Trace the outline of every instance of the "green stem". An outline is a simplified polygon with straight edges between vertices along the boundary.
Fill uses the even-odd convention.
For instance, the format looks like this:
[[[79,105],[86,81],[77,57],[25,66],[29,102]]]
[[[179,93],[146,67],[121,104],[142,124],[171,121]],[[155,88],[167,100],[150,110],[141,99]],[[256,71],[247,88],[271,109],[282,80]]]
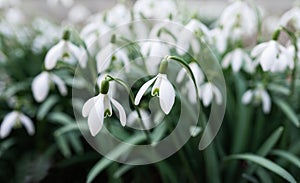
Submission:
[[[140,124],[144,130],[143,131],[145,134],[147,138],[148,142],[148,143],[152,143],[151,137],[149,132],[150,131],[146,130],[146,127],[142,119],[142,118],[139,108],[135,105],[134,104],[134,96],[132,91],[128,85],[123,81],[121,79],[115,78],[109,75],[107,75],[106,78],[108,79],[116,82],[122,86],[126,89],[128,93],[132,104],[137,112],[138,116],[140,120],[139,119]]]

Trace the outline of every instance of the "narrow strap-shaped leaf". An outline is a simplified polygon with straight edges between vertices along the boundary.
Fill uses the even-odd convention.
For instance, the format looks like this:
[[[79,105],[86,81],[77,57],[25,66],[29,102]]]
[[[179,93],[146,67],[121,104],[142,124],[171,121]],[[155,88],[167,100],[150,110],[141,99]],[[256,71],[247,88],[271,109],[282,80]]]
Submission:
[[[299,128],[300,126],[300,122],[298,118],[296,113],[293,110],[284,100],[277,98],[274,101],[277,105],[284,113],[295,126]]]
[[[281,167],[273,162],[267,159],[260,156],[255,155],[251,154],[235,154],[237,155],[232,155],[226,158],[226,160],[231,160],[240,159],[253,162],[273,172],[281,177],[291,183],[297,183],[297,182],[293,176],[291,174]]]
[[[300,159],[298,157],[291,153],[287,151],[281,150],[275,150],[270,153],[273,155],[275,155],[280,157],[288,161],[293,164],[299,168],[300,168]]]
[[[277,142],[281,136],[283,132],[284,128],[283,127],[279,127],[276,131],[274,131],[270,137],[266,140],[258,150],[257,153],[257,155],[264,156],[266,156],[274,146]]]
[[[38,112],[37,113],[37,118],[38,120],[42,120],[49,112],[54,105],[59,101],[59,98],[56,96],[52,96],[50,97],[44,102],[43,103],[39,108]]]
[[[114,149],[114,150],[110,152],[110,156],[109,154],[110,159],[113,159],[118,157],[126,152],[130,149],[127,143],[132,144],[136,144],[146,139],[146,136],[143,134],[139,134],[132,136],[127,142],[126,140],[126,144],[121,144]],[[93,181],[98,174],[102,172],[105,168],[113,162],[113,161],[106,158],[102,158],[99,162],[95,164],[88,174],[87,179],[87,183],[89,183]]]
[[[261,168],[260,167],[257,171],[257,175],[261,182],[264,183],[273,183],[273,182],[269,174],[265,169]]]

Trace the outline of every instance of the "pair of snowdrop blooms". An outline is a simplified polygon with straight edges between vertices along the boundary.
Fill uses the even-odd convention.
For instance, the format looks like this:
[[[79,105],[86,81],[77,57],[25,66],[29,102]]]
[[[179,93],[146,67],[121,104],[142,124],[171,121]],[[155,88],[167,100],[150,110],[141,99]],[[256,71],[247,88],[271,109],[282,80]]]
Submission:
[[[51,48],[46,55],[45,60],[45,68],[48,70],[41,73],[35,77],[32,83],[32,90],[34,98],[37,102],[41,102],[45,100],[49,92],[52,83],[56,84],[61,95],[67,95],[67,88],[65,84],[61,78],[55,74],[48,71],[53,69],[54,69],[57,64],[59,60],[73,64],[74,60],[78,60],[79,64],[82,68],[85,68],[87,63],[87,54],[84,48],[77,46],[70,41],[70,31],[66,30],[63,35],[62,40]]]
[[[112,116],[112,108],[111,104],[117,109],[122,127],[126,125],[126,114],[124,109],[120,103],[110,96],[109,91],[109,79],[105,78],[102,82],[100,88],[100,94],[86,101],[82,109],[82,113],[83,117],[88,117],[88,126],[90,130],[92,136],[96,136],[102,128],[103,124],[104,118]],[[155,77],[148,81],[141,87],[136,96],[134,102],[135,105],[139,105],[140,102],[143,96],[146,92],[149,87],[153,84],[151,95],[154,96],[159,96],[160,106],[162,110],[165,114],[169,114],[174,104],[175,100],[175,90],[170,82],[167,77],[166,73],[169,62],[167,58],[164,58],[160,65],[159,73]]]

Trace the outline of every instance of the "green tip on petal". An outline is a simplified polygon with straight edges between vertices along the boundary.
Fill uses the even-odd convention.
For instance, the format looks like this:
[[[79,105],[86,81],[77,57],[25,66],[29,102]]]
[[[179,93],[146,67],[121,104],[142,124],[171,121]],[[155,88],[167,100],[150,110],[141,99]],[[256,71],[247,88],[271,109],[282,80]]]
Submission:
[[[273,32],[272,39],[276,41],[277,40],[278,40],[280,33],[282,29],[283,28],[281,28],[277,29],[274,33]]]
[[[114,44],[116,43],[116,35],[114,33],[111,38],[110,42]]]
[[[69,30],[65,30],[63,34],[62,39],[67,41],[68,39],[69,41],[70,37],[71,34]]]
[[[152,93],[153,96],[159,96],[159,88],[155,88]]]
[[[105,110],[104,115],[105,119],[107,117],[110,117],[112,114],[110,110],[108,108],[107,110]]]

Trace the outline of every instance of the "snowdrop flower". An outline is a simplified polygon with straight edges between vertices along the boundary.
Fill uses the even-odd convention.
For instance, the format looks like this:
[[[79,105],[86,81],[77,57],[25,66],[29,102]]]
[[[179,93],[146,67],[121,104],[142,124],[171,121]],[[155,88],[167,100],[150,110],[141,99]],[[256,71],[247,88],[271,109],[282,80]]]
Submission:
[[[50,49],[46,55],[45,60],[45,65],[46,69],[50,70],[54,68],[60,59],[66,62],[70,62],[71,56],[78,60],[79,63],[82,68],[85,68],[87,63],[87,54],[84,48],[80,47],[80,48],[69,41],[70,36],[70,32],[65,30],[62,40],[57,44]]]
[[[295,49],[294,45],[290,45],[287,47],[288,53],[289,53],[291,58],[294,58],[295,56]],[[299,62],[300,60],[300,52],[298,49],[297,56]],[[300,38],[299,40],[298,38],[297,43],[298,48],[300,48]]]
[[[236,49],[226,55],[222,61],[222,67],[226,69],[231,65],[232,70],[235,72],[239,72],[242,67],[249,73],[253,73],[255,70],[255,65],[250,57],[245,51],[240,48],[236,48]]]
[[[189,129],[190,134],[192,137],[196,137],[198,134],[199,136],[199,134],[202,130],[202,128],[198,126],[191,126]]]
[[[126,126],[126,114],[124,109],[120,103],[110,96],[108,95],[109,89],[109,81],[105,80],[103,80],[101,86],[99,95],[96,96],[90,99],[85,103],[83,107],[82,112],[83,117],[88,117],[88,126],[92,136],[96,136],[99,132],[103,126],[104,118],[113,116],[112,115],[112,108],[111,103],[118,110],[120,121],[122,126]]]
[[[71,9],[68,14],[68,18],[71,22],[75,23],[79,23],[85,21],[90,14],[91,14],[88,8],[80,4],[78,4],[71,8]]]
[[[112,61],[123,62],[125,69],[126,72],[129,72],[129,67],[128,67],[130,62],[128,56],[128,55],[124,49],[118,49],[117,46],[113,43],[115,43],[115,36],[112,36],[112,41],[107,46],[100,50],[96,56],[97,68],[98,73],[101,73],[107,69],[108,69],[111,64]]]
[[[292,24],[295,29],[300,30],[300,7],[296,6],[298,7],[295,7],[288,11],[284,14],[282,16],[280,20],[280,25],[285,26],[286,26],[290,23]]]
[[[182,55],[187,52],[190,47],[195,54],[199,53],[200,49],[200,44],[198,38],[199,35],[203,40],[205,40],[209,42],[211,41],[209,29],[203,24],[199,21],[195,19],[192,19],[184,28],[181,32],[178,37],[178,43],[179,47],[177,47],[177,52],[181,55]],[[197,37],[197,35],[194,34],[198,34],[198,35]]]
[[[220,105],[222,104],[222,95],[219,89],[213,84],[209,82],[206,83],[200,86],[199,91],[199,96],[201,100],[202,98],[203,105],[207,107],[207,106],[211,104],[213,99],[214,98],[217,104]]]
[[[253,49],[250,56],[255,57],[258,59],[256,61],[260,64],[264,72],[265,71],[278,72],[282,72],[286,70],[288,66],[291,69],[293,69],[294,65],[293,59],[291,58],[289,53],[288,50],[276,41],[274,40],[270,40],[272,41],[265,42],[260,44],[253,48]]]
[[[57,86],[59,91],[63,96],[67,95],[67,88],[62,79],[60,78],[56,75],[52,73],[46,72],[48,71],[43,71],[43,72],[36,76],[33,81],[32,84],[32,89],[33,95],[35,99],[37,102],[41,102],[45,100],[49,92],[51,82],[54,82]]]
[[[1,124],[0,131],[0,137],[3,138],[7,137],[11,131],[14,126],[22,126],[19,124],[22,124],[25,128],[27,131],[29,135],[33,135],[35,133],[35,129],[33,123],[31,119],[22,113],[18,111],[12,111],[5,116]]]
[[[225,29],[223,30],[227,32],[231,39],[236,40],[240,39],[246,36],[251,36],[255,34],[257,30],[257,18],[256,13],[246,2],[242,1],[235,1],[235,2],[228,6],[223,12],[220,17],[219,24]]]
[[[262,103],[263,111],[265,113],[269,113],[271,109],[271,100],[269,95],[267,91],[262,87],[257,87],[256,89],[252,90],[248,90],[243,94],[242,99],[242,103],[246,105],[252,102],[257,105],[258,104]]]
[[[201,69],[197,63],[193,62],[189,64],[190,69],[191,69],[196,81],[196,85],[199,91],[199,86],[203,83],[205,78],[203,73]],[[195,86],[192,80],[191,79],[187,81],[183,92],[187,93],[189,98],[190,102],[195,103],[196,103],[197,95],[196,91]],[[186,71],[184,68],[179,71],[179,72],[176,79],[176,82],[179,83],[183,81],[185,74],[186,76]]]
[[[174,1],[172,0],[159,0],[161,1],[153,0],[138,0],[134,5],[133,9],[135,16],[139,18],[156,19],[166,19],[172,16],[176,15],[177,11],[177,7]]]
[[[214,44],[216,48],[219,53],[224,53],[226,51],[227,47],[228,33],[224,31],[224,30],[219,27],[216,28],[211,30],[210,33],[211,38],[213,46]]]
[[[121,24],[125,24],[130,22],[131,18],[131,15],[129,9],[123,4],[118,4],[115,6],[107,12],[105,20],[105,23],[110,26],[117,26]]]
[[[74,0],[47,0],[47,3],[52,6],[54,6],[60,3],[65,7],[69,8],[70,7],[74,4]]]
[[[131,127],[131,128],[143,130],[149,130],[153,128],[155,124],[152,122],[150,113],[145,110],[142,110],[141,108],[140,113],[142,119],[141,120],[143,123],[145,128],[142,127],[139,121],[139,116],[137,111],[133,111],[128,115],[127,126]]]
[[[134,104],[138,106],[142,97],[150,86],[154,83],[151,93],[152,96],[157,96],[159,97],[160,105],[161,108],[165,114],[169,114],[174,104],[175,100],[175,91],[172,85],[168,79],[166,73],[165,75],[168,66],[168,62],[165,58],[161,63],[159,71],[159,74],[152,79],[148,81],[141,87],[136,96]]]

